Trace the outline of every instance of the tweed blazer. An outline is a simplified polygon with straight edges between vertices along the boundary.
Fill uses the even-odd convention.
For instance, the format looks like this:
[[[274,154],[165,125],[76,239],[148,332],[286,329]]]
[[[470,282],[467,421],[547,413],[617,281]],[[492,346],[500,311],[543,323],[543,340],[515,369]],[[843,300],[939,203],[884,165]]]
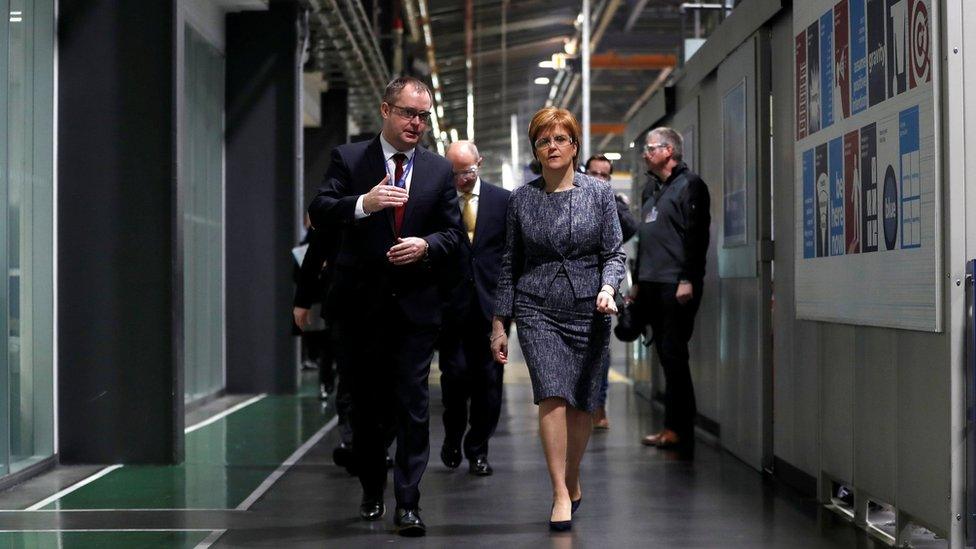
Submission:
[[[576,298],[595,298],[603,284],[617,289],[625,273],[625,255],[621,250],[622,235],[613,194],[607,183],[580,173],[575,173],[570,200],[571,221],[569,245],[561,248],[554,245],[551,233],[552,221],[540,213],[545,210],[541,207],[546,195],[541,177],[515,190],[509,202],[505,249],[496,294],[495,315],[511,319],[516,291],[546,298],[553,281],[561,269],[565,270]]]

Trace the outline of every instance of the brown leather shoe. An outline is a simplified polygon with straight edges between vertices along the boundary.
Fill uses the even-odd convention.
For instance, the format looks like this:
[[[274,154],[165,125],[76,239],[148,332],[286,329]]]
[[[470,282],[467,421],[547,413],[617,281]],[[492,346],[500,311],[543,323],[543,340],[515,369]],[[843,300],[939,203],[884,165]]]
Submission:
[[[669,429],[664,429],[658,433],[646,436],[641,441],[641,443],[646,446],[652,446],[660,448],[669,448],[677,446],[680,444],[680,439],[676,433]]]

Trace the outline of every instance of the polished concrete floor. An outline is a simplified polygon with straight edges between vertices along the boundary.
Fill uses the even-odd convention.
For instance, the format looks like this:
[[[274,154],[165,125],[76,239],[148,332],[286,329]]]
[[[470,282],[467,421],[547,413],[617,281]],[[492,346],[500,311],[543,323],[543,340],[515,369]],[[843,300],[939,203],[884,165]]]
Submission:
[[[392,512],[382,522],[366,523],[356,519],[360,493],[357,481],[331,464],[330,451],[335,439],[330,435],[317,445],[251,509],[255,514],[280,517],[281,522],[270,526],[257,525],[228,531],[217,541],[217,547],[370,547],[390,543],[414,547],[717,547],[780,547],[784,548],[873,547],[874,542],[839,518],[788,489],[764,482],[761,475],[723,451],[699,443],[693,460],[638,445],[639,437],[658,425],[650,405],[624,384],[612,385],[610,432],[594,434],[583,465],[584,498],[570,534],[551,534],[547,528],[551,496],[536,427],[536,410],[527,384],[507,384],[502,421],[491,445],[490,458],[496,474],[488,478],[471,477],[464,467],[450,471],[437,458],[442,430],[436,422],[432,429],[432,458],[422,485],[421,514],[428,526],[427,538],[402,540],[392,533]],[[387,505],[392,510],[392,495],[388,494]]]
[[[359,483],[330,462],[336,439],[334,415],[308,388],[299,396],[236,397],[223,399],[195,412],[190,425],[220,411],[235,411],[187,432],[187,463],[171,467],[63,468],[0,494],[0,547],[371,547],[389,543],[411,547],[743,547],[811,548],[883,546],[835,515],[786,488],[764,480],[760,474],[720,449],[699,442],[694,459],[640,446],[638,438],[658,427],[659,415],[623,381],[611,384],[610,431],[594,434],[583,464],[584,500],[570,533],[552,534],[546,529],[551,497],[524,365],[513,351],[514,364],[507,370],[503,413],[489,456],[496,473],[491,478],[472,477],[464,467],[449,471],[437,458],[442,438],[438,384],[432,383],[432,458],[422,485],[421,513],[428,526],[427,538],[405,539],[393,535],[391,511],[382,522],[366,523],[358,520]],[[80,488],[73,483],[93,473],[102,474]],[[70,493],[52,494],[64,486]],[[392,511],[392,495],[388,493],[387,504]]]

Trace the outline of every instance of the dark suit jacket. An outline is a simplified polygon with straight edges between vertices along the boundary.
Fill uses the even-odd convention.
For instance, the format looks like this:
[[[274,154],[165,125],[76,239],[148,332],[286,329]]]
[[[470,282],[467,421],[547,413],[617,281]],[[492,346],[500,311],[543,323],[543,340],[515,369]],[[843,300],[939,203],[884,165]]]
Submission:
[[[382,148],[378,136],[370,141],[340,145],[333,150],[323,186],[308,209],[313,226],[327,230],[342,230],[342,236],[336,256],[333,280],[326,306],[337,315],[354,314],[358,311],[375,309],[376,304],[393,297],[397,301],[407,318],[416,324],[438,324],[441,319],[441,303],[445,289],[439,286],[435,271],[449,266],[461,239],[466,237],[462,231],[456,191],[453,183],[452,166],[447,160],[420,147],[416,149],[411,182],[401,233],[402,237],[415,236],[424,238],[429,244],[427,259],[410,265],[396,267],[389,263],[385,253],[395,244],[393,208],[388,208],[359,220],[355,219],[355,206],[359,196],[365,194],[386,176]]]
[[[490,322],[494,307],[496,290],[505,244],[505,229],[508,205],[511,192],[482,180],[478,200],[478,207],[474,242],[469,242],[466,234],[462,236],[459,251],[457,276],[453,276],[453,288],[448,305],[455,316],[461,316],[468,306],[477,306],[486,322]]]
[[[315,303],[322,303],[334,269],[335,258],[339,241],[337,233],[310,228],[304,242],[308,247],[303,262],[299,268],[296,278],[296,290],[293,303],[294,307],[309,308]],[[322,316],[326,317],[326,309],[322,308]]]
[[[501,317],[511,318],[516,290],[545,298],[553,281],[561,269],[565,270],[577,299],[595,297],[604,284],[617,289],[624,275],[624,254],[620,249],[622,237],[614,196],[608,184],[585,174],[574,173],[574,187],[571,197],[571,241],[568,249],[559,249],[552,245],[550,234],[551,220],[540,214],[542,202],[545,198],[544,182],[541,177],[519,188],[512,194],[508,214],[506,247],[498,284],[495,314]]]

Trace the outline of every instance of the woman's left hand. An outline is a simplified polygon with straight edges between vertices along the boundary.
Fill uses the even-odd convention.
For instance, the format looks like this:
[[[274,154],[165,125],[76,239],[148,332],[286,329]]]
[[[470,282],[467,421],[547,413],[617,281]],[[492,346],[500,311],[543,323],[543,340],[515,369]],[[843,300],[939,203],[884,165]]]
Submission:
[[[611,293],[605,290],[601,290],[597,295],[596,304],[597,311],[604,314],[616,315],[618,311],[614,298]]]

